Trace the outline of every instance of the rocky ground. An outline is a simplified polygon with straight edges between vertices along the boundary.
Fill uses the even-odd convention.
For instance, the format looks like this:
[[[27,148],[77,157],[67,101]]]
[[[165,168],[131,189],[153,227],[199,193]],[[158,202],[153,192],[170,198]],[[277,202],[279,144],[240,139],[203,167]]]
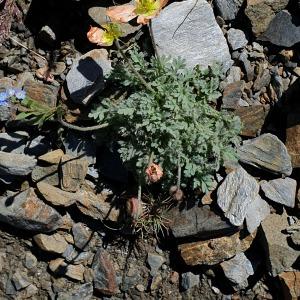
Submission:
[[[163,236],[135,235],[124,226],[125,201],[122,196],[130,181],[130,175],[120,162],[115,152],[99,141],[95,132],[84,133],[60,126],[57,122],[51,121],[41,128],[15,120],[16,108],[12,105],[0,105],[0,299],[128,299],[300,299],[300,105],[298,97],[300,90],[300,4],[295,0],[268,1],[264,0],[216,0],[211,3],[201,0],[187,0],[170,3],[152,22],[152,34],[158,53],[183,57],[190,68],[198,64],[203,68],[218,61],[226,74],[220,85],[222,96],[219,100],[220,108],[229,110],[240,117],[243,123],[242,136],[243,142],[238,149],[239,162],[226,165],[216,176],[215,189],[199,198],[193,206],[188,203],[170,209],[165,217],[170,220],[168,232]],[[12,88],[23,88],[28,96],[52,108],[60,104],[68,108],[65,120],[71,124],[92,125],[87,117],[90,107],[105,86],[104,76],[109,73],[116,59],[115,49],[97,47],[88,42],[86,35],[90,25],[102,24],[105,20],[105,8],[113,3],[102,4],[97,1],[13,0],[0,0],[0,32],[11,26],[11,33],[0,43],[0,92]],[[129,44],[136,40],[150,51],[151,44],[146,26],[123,25],[124,41]]]

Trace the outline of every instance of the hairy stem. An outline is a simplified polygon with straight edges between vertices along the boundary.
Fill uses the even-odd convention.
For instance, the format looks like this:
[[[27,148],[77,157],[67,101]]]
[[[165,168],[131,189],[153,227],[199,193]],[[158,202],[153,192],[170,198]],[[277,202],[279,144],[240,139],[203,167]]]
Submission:
[[[86,127],[82,127],[71,124],[70,124],[66,122],[61,118],[63,117],[59,115],[57,121],[63,126],[67,128],[82,132],[95,131],[109,126],[109,123],[105,123],[93,126]]]
[[[156,43],[155,42],[153,33],[152,20],[150,20],[149,23],[149,30],[152,43],[154,49],[155,55],[158,61],[159,61],[159,57]]]
[[[178,167],[177,174],[177,190],[180,189],[181,183],[181,167],[180,162],[178,159],[178,164],[177,169]]]
[[[142,186],[139,180],[138,191],[138,201],[141,201],[142,193]]]
[[[115,44],[118,50],[124,59],[128,64],[128,65],[132,71],[135,75],[140,81],[150,92],[155,94],[155,92],[152,87],[148,84],[138,71],[136,70],[131,62],[127,57],[121,47],[118,40],[115,40]]]

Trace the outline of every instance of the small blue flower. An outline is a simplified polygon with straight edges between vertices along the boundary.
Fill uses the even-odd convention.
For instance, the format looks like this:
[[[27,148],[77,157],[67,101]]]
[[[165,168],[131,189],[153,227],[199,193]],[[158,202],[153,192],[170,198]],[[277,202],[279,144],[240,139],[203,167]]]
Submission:
[[[0,102],[7,101],[7,100],[9,97],[7,93],[8,92],[0,92]]]
[[[20,89],[21,90],[16,90],[15,93],[15,97],[19,100],[24,100],[26,96],[26,92],[25,91]]]
[[[16,91],[14,88],[8,88],[6,91],[6,92],[9,98],[10,97],[11,97],[15,95]]]

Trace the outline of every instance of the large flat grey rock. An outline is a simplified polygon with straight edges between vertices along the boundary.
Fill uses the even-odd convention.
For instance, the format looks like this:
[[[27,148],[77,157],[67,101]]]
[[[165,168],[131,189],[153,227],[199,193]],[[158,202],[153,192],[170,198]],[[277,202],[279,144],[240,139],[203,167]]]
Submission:
[[[232,64],[231,58],[227,44],[222,32],[215,19],[212,7],[204,0],[185,0],[187,1],[176,2],[172,3],[162,10],[158,17],[152,20],[152,24],[154,41],[156,44],[159,55],[169,55],[175,58],[180,57],[185,59],[188,67],[193,67],[198,64],[204,68],[215,63],[219,63],[223,65],[223,69],[227,70]]]
[[[255,199],[258,195],[259,190],[259,186],[255,179],[251,176],[241,167],[240,167],[228,174],[224,181],[218,189],[217,194],[218,197],[217,201],[219,206],[225,213],[225,215],[233,225],[237,226],[241,226],[246,216],[248,207]]]
[[[273,173],[282,174],[289,176],[292,172],[292,167],[291,158],[287,151],[286,147],[276,136],[269,133],[266,133],[256,138],[249,140],[245,141],[242,146],[238,148],[238,156],[240,161],[247,164],[251,165],[255,167],[269,171]]]

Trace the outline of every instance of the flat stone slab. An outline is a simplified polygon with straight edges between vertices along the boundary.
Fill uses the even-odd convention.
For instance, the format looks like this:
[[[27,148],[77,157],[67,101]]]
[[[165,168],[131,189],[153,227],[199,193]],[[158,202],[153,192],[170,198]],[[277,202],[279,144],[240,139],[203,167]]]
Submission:
[[[208,206],[199,207],[195,206],[190,209],[186,209],[180,210],[176,207],[170,210],[166,216],[169,221],[169,227],[172,234],[176,239],[184,239],[200,237],[203,238],[212,238],[227,233],[236,231],[236,227],[232,226],[230,223],[225,220],[222,220],[220,216],[216,215]]]
[[[271,276],[275,277],[280,273],[287,270],[292,266],[299,256],[299,251],[295,250],[291,248],[287,239],[288,235],[284,234],[289,225],[287,219],[287,214],[285,213],[282,215],[272,214],[267,217],[261,224],[262,228],[262,234],[261,241],[266,253],[268,258],[266,261],[268,270]]]
[[[288,178],[280,178],[268,181],[263,181],[261,184],[261,188],[267,198],[275,202],[285,205],[289,207],[295,207],[296,193],[297,184],[296,180],[286,177]]]
[[[259,226],[264,219],[270,214],[270,208],[267,202],[264,200],[258,195],[257,196],[250,204],[247,209],[246,218],[246,223],[247,229],[249,233],[253,233]]]
[[[259,189],[259,185],[254,178],[247,173],[242,167],[240,167],[228,174],[224,181],[218,189],[217,194],[218,198],[217,201],[219,206],[225,213],[225,215],[233,225],[237,226],[241,226],[246,216],[248,207],[255,199],[258,195]]]
[[[0,197],[0,220],[13,226],[25,230],[29,230],[43,232],[48,232],[52,231],[56,229],[61,225],[62,221],[62,217],[56,210],[39,199],[35,193],[33,187],[26,190],[13,196],[7,197]]]
[[[282,174],[287,176],[291,175],[292,171],[292,167],[291,158],[285,146],[276,136],[269,133],[267,133],[258,137],[244,142],[243,145],[238,148],[238,156],[240,161],[258,168],[262,169],[278,174]]]
[[[157,17],[153,19],[152,24],[154,41],[157,46],[159,55],[166,55],[176,58],[180,57],[186,60],[187,67],[191,68],[198,64],[200,67],[207,68],[207,66],[216,63],[222,64],[225,72],[232,64],[231,58],[226,40],[222,32],[215,19],[211,5],[204,0],[186,0],[188,1],[175,2],[165,7]]]
[[[32,172],[37,163],[36,159],[30,156],[22,154],[11,153],[5,152],[0,151],[0,175],[12,175],[25,176]]]

